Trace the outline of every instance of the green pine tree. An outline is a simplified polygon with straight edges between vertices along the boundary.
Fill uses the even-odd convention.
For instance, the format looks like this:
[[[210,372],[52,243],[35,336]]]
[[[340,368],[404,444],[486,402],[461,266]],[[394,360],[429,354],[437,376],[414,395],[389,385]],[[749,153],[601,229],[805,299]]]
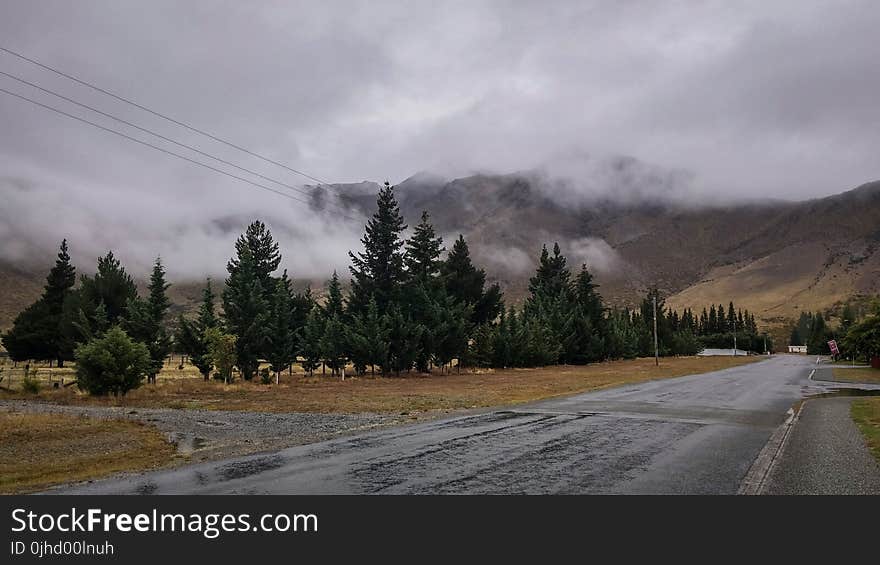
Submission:
[[[322,308],[325,318],[329,319],[335,316],[344,322],[345,318],[345,305],[340,281],[337,273],[335,270],[327,285],[327,300],[323,308]]]
[[[571,274],[566,265],[566,259],[561,253],[558,243],[554,243],[552,258],[548,252],[546,246],[543,246],[536,272],[529,282],[529,291],[532,297],[539,295],[554,297],[562,295],[567,295],[570,291],[570,282]]]
[[[471,325],[476,326],[495,321],[503,311],[503,294],[498,284],[494,284],[485,289],[486,277],[485,271],[474,266],[471,259],[468,245],[461,233],[454,243],[452,248],[445,260],[440,263],[440,277],[447,293],[457,302],[472,307]]]
[[[309,314],[316,305],[309,286],[302,292],[294,294],[291,304],[291,330],[294,340],[294,351],[298,354],[302,347],[302,338]]]
[[[506,368],[514,365],[513,358],[513,337],[511,329],[511,319],[515,322],[515,312],[511,309],[509,313],[502,309],[499,321],[492,336],[492,349],[491,366],[502,368]]]
[[[165,271],[160,258],[155,261],[148,288],[149,295],[146,300],[134,298],[128,302],[124,323],[125,329],[132,338],[143,343],[147,346],[150,356],[150,368],[148,372],[148,382],[154,383],[171,349],[171,339],[165,326],[165,318],[170,305],[170,301],[167,296],[167,290],[170,286],[165,279]]]
[[[573,287],[576,306],[573,311],[573,317],[575,329],[575,337],[570,358],[573,363],[585,363],[603,360],[606,356],[605,345],[607,330],[605,320],[605,308],[601,297],[597,291],[598,286],[593,282],[593,278],[586,265],[582,265],[581,270],[575,279]]]
[[[307,315],[306,322],[303,328],[302,337],[300,344],[300,355],[303,357],[301,363],[303,370],[311,376],[318,367],[321,366],[322,356],[322,352],[321,341],[324,335],[324,317],[319,309],[316,305]]]
[[[347,353],[349,349],[346,338],[346,328],[344,324],[340,319],[338,315],[333,315],[326,319],[324,326],[324,332],[319,342],[322,357],[326,366],[331,369],[331,375],[335,376],[344,375],[344,370],[347,360]]]
[[[208,331],[218,327],[219,323],[215,313],[215,297],[210,279],[207,279],[206,284],[202,292],[202,299],[197,318],[193,320],[189,320],[180,315],[178,323],[178,330],[175,341],[181,352],[189,356],[190,362],[200,371],[205,381],[209,380],[213,364],[209,351]]]
[[[523,356],[524,366],[535,367],[545,366],[558,363],[561,348],[555,337],[548,327],[538,321],[527,318],[524,322],[522,329],[525,342],[525,347]]]
[[[438,341],[444,339],[445,328],[440,326],[441,306],[447,304],[445,288],[439,276],[441,264],[440,255],[443,250],[441,238],[437,237],[427,212],[423,212],[419,224],[415,227],[413,235],[405,244],[404,263],[406,271],[406,284],[401,295],[403,300],[402,305],[414,321],[423,328],[419,354],[415,363],[418,372],[429,372],[432,359],[436,357]]]
[[[434,286],[440,271],[440,253],[445,250],[442,245],[442,238],[436,236],[435,230],[429,219],[429,213],[423,210],[420,223],[415,227],[413,236],[406,241],[404,260],[408,284],[420,284],[426,286]]]
[[[118,324],[125,315],[129,302],[137,298],[137,290],[134,281],[111,251],[107,255],[98,259],[97,272],[93,277],[85,275],[81,277],[82,306],[87,318],[92,320],[96,309],[99,304],[103,303],[106,313],[107,320],[110,326]]]
[[[389,349],[387,359],[382,367],[383,373],[394,372],[399,375],[401,371],[410,371],[415,363],[421,351],[421,340],[424,327],[414,322],[411,317],[404,314],[400,306],[395,304],[390,309],[384,316],[384,325],[388,330]]]
[[[639,348],[640,334],[632,322],[632,318],[631,314],[627,309],[619,310],[616,309],[611,311],[608,317],[608,323],[607,342],[606,344],[608,357],[612,359],[631,359],[636,357],[639,352]]]
[[[502,325],[494,326],[485,324],[478,327],[474,333],[473,338],[468,345],[466,360],[462,365],[483,368],[492,366],[496,356],[495,345],[497,342],[496,335]]]
[[[435,324],[433,328],[433,357],[435,362],[443,371],[455,359],[459,359],[466,354],[468,347],[468,335],[471,307],[454,301],[449,297],[444,296],[442,300],[434,303],[435,312],[432,318]]]
[[[250,248],[245,245],[237,246],[238,255],[234,262],[230,260],[229,273],[222,296],[227,329],[236,337],[236,356],[239,370],[245,380],[250,380],[257,374],[260,359],[266,350],[268,342],[266,330],[266,325],[270,315],[270,302],[266,300],[266,294],[260,280],[260,271]]]
[[[2,340],[3,345],[12,360],[18,362],[34,359],[52,359],[55,352],[47,338],[53,333],[51,323],[47,321],[50,317],[48,304],[42,300],[38,300],[30,305],[16,316],[10,331],[3,335]]]
[[[64,303],[68,298],[76,282],[75,268],[71,263],[66,239],[62,241],[55,265],[50,272],[41,298],[47,305],[46,312],[48,316],[44,323],[51,330],[45,338],[48,347],[53,353],[59,367],[63,367],[64,361],[73,359],[73,347],[65,338],[64,317]]]
[[[825,320],[822,314],[817,312],[813,318],[811,325],[811,329],[807,343],[808,353],[812,355],[829,354],[830,352],[827,342],[830,337],[829,330],[826,325]]]
[[[352,263],[350,269],[352,276],[349,306],[353,315],[365,312],[371,298],[375,298],[380,311],[386,311],[399,300],[400,286],[404,279],[404,272],[401,234],[407,227],[400,213],[399,205],[395,197],[393,188],[387,181],[377,196],[377,211],[365,226],[365,234],[361,240],[364,250],[356,254],[349,252]]]
[[[526,355],[529,338],[525,326],[525,317],[522,313],[518,315],[511,305],[507,314],[507,322],[509,326],[510,344],[510,367],[520,367],[528,365],[528,361]]]
[[[379,314],[376,302],[373,298],[368,305],[367,312],[354,316],[351,327],[347,329],[347,341],[349,345],[351,359],[357,371],[363,374],[369,366],[371,375],[375,375],[375,366],[387,366],[387,362],[389,350],[389,339],[390,329],[383,322],[383,317]]]
[[[270,365],[269,369],[274,373],[276,385],[280,382],[280,373],[289,368],[296,360],[296,328],[292,319],[294,314],[293,305],[293,294],[290,281],[285,270],[282,276],[276,282],[266,329],[268,346],[266,358]]]
[[[271,303],[275,290],[275,285],[272,275],[279,267],[281,260],[279,245],[274,239],[270,231],[262,221],[256,220],[249,225],[246,230],[236,241],[235,246],[236,256],[227,263],[227,270],[231,277],[239,270],[241,258],[246,249],[249,253],[251,264],[247,268],[252,270],[254,276],[259,282],[264,293],[264,297],[267,303]]]

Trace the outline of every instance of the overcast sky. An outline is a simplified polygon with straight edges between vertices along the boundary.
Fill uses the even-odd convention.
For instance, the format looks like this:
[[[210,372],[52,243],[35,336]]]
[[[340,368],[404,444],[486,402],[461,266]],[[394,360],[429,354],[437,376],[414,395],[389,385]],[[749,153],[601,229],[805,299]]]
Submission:
[[[259,2],[0,0],[0,44],[330,182],[401,180],[424,169],[452,177],[475,171],[509,172],[543,166],[576,172],[585,156],[628,155],[657,167],[688,172],[695,194],[800,199],[836,193],[880,177],[880,3],[873,1],[645,1],[457,2],[305,1]],[[176,270],[197,272],[225,262],[232,242],[219,244],[205,220],[230,216],[264,215],[293,225],[291,238],[319,237],[327,244],[289,249],[286,263],[300,274],[315,275],[342,264],[358,230],[315,220],[302,206],[0,94],[0,256],[14,260],[69,234],[75,249],[91,256],[103,247],[128,248],[138,268],[160,252]],[[306,180],[242,155],[0,52],[0,69],[291,183]],[[1,76],[0,86],[85,117],[88,113]],[[90,115],[103,124],[126,128]]]

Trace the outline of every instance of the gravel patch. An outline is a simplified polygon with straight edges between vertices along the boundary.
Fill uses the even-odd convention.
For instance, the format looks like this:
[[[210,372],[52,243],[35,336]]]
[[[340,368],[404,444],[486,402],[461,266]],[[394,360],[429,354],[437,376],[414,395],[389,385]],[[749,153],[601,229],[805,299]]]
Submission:
[[[29,400],[0,400],[0,411],[54,413],[111,419],[130,419],[150,424],[166,434],[169,440],[176,445],[182,463],[193,463],[282,449],[288,447],[317,442],[384,426],[403,423],[398,416],[378,414],[265,413],[258,412],[120,407],[69,406]]]

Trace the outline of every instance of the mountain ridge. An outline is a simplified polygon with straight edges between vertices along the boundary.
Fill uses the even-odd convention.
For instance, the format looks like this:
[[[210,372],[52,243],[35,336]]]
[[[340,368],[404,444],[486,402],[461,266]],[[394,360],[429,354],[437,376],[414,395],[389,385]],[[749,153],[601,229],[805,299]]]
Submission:
[[[756,313],[765,324],[779,326],[805,309],[832,311],[849,298],[880,292],[880,181],[868,182],[840,194],[800,201],[759,200],[717,204],[658,198],[634,202],[607,192],[585,193],[579,202],[563,184],[540,171],[526,171],[501,175],[482,173],[450,180],[424,172],[411,176],[396,186],[402,212],[412,227],[422,210],[428,210],[437,230],[448,244],[461,232],[468,239],[475,261],[486,268],[490,278],[501,283],[510,301],[522,300],[541,245],[559,241],[573,269],[584,263],[594,271],[604,297],[613,305],[633,305],[647,288],[657,286],[668,298],[670,306],[698,308],[732,300]],[[0,262],[0,328],[8,327],[16,312],[39,295],[45,273]],[[314,210],[326,208],[331,200],[349,211],[367,218],[373,211],[378,183],[367,181],[310,188]],[[224,217],[211,219],[212,226],[225,233],[237,231],[245,218]],[[176,281],[181,312],[187,310],[195,295],[187,281]],[[565,197],[554,197],[554,189],[567,190]]]

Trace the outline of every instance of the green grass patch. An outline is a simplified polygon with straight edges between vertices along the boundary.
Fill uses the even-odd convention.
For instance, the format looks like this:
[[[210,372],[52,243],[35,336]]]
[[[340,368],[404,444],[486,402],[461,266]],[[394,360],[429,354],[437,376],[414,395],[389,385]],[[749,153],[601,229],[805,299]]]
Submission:
[[[877,461],[880,462],[880,398],[876,397],[872,398],[864,398],[853,401],[851,405],[851,416],[863,435],[870,451]]]
[[[861,368],[846,368],[834,367],[833,374],[835,380],[840,382],[863,383],[871,383],[880,384],[880,369],[874,369],[869,367]]]

